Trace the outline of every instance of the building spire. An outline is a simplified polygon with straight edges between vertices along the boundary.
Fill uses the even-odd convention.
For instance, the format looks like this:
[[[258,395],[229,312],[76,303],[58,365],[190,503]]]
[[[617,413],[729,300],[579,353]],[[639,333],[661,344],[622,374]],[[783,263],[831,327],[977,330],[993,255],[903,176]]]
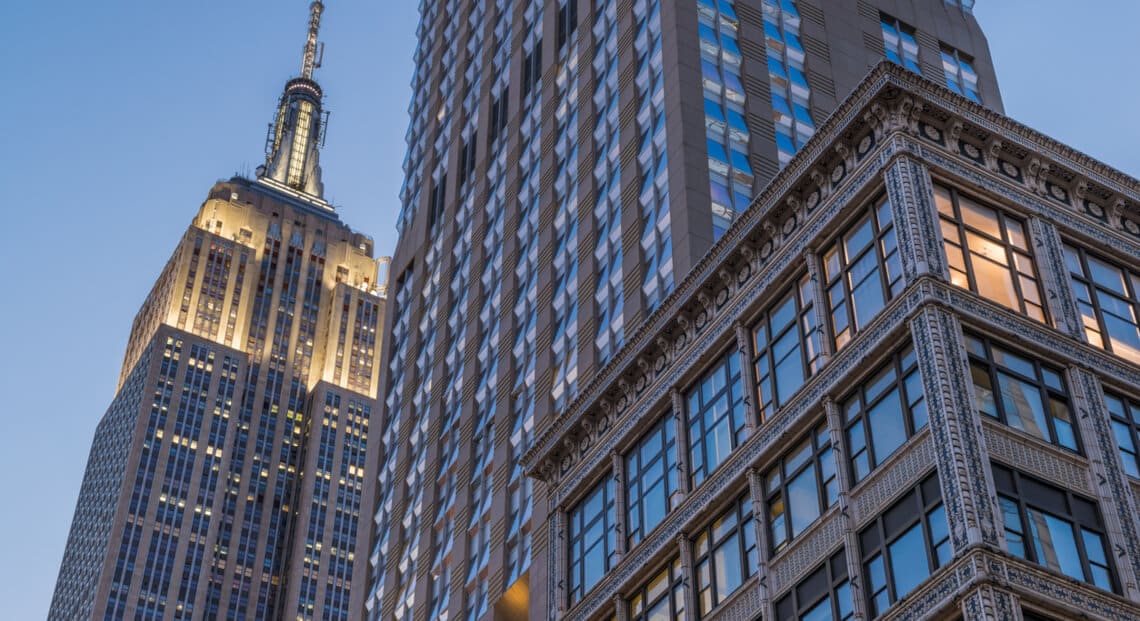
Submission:
[[[321,0],[314,0],[310,6],[310,16],[308,36],[304,51],[301,77],[311,81],[314,69],[321,67],[324,44],[318,42],[321,17],[325,7]]]
[[[325,4],[320,0],[314,0],[310,6],[310,20],[300,76],[289,81],[280,100],[275,120],[271,125],[266,143],[266,163],[257,170],[258,179],[271,184],[279,184],[318,199],[323,199],[323,186],[319,161],[319,150],[323,143],[327,114],[322,110],[323,92],[313,77],[314,70],[320,67],[323,59],[323,43],[319,42],[319,30]]]

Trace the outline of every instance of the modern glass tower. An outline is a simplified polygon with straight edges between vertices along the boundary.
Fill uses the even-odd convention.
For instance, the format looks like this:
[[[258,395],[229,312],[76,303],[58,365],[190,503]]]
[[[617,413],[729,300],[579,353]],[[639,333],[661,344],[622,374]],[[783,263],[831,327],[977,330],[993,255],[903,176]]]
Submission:
[[[535,432],[558,421],[684,278],[877,62],[887,58],[1000,112],[1002,104],[985,40],[966,2],[934,0],[678,0],[426,0],[421,6],[398,246],[393,261],[392,294],[382,361],[383,435],[368,614],[371,619],[525,619],[534,586],[532,568],[547,561],[548,535],[533,528],[550,510],[536,504],[519,460],[531,447]]]
[[[376,466],[374,425],[385,292],[370,238],[349,230],[323,196],[319,158],[325,124],[321,88],[312,78],[319,61],[317,35],[323,4],[314,1],[301,76],[288,82],[267,141],[267,161],[254,180],[235,178],[214,185],[134,320],[116,396],[97,428],[50,610],[49,619],[348,619],[363,608],[368,564],[368,525],[375,489],[364,476]]]

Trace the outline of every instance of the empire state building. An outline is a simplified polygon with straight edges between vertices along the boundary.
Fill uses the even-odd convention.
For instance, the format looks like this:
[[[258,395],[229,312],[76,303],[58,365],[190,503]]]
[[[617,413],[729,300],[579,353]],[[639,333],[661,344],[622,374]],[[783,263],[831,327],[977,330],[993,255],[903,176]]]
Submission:
[[[376,399],[386,280],[384,262],[373,257],[372,239],[348,228],[323,196],[319,159],[327,117],[322,109],[323,91],[312,75],[321,62],[318,35],[323,3],[313,1],[301,75],[287,82],[267,140],[266,161],[253,180],[237,177],[214,184],[134,319],[115,397],[97,427],[50,610],[49,619],[108,619],[253,618],[346,619],[363,606],[374,490],[364,473],[374,471]]]

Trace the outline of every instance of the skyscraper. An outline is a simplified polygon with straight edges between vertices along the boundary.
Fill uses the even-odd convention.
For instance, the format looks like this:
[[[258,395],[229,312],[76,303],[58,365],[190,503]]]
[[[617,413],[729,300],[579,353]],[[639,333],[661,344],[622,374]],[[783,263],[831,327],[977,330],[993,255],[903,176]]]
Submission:
[[[550,543],[543,525],[551,508],[534,502],[531,482],[518,464],[539,430],[559,420],[673,290],[875,64],[886,58],[1000,112],[1001,100],[984,38],[965,1],[937,0],[761,0],[746,2],[730,0],[429,0],[422,3],[403,193],[380,385],[385,419],[368,612],[372,619],[526,619],[536,575],[545,577]]]
[[[287,83],[267,139],[266,162],[253,180],[236,177],[213,186],[134,320],[116,395],[97,428],[50,610],[50,619],[294,618],[299,619],[347,619],[364,606],[368,551],[368,525],[375,489],[364,478],[376,460],[374,425],[385,293],[371,239],[346,227],[323,196],[319,158],[325,127],[321,88],[312,77],[321,60],[318,33],[323,4],[314,1],[301,75]]]

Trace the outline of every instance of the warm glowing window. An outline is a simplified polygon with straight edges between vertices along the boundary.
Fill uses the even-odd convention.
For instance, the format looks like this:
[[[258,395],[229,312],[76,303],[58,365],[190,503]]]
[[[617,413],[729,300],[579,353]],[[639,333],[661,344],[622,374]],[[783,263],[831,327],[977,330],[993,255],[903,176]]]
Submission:
[[[309,136],[313,110],[313,105],[307,101],[301,101],[294,132],[292,149],[290,155],[287,184],[296,187],[302,183],[303,169],[307,151],[307,141]]]
[[[676,558],[634,593],[634,596],[628,601],[630,621],[667,621],[687,619],[685,607],[685,584],[680,559]]]
[[[824,274],[833,334],[837,348],[841,348],[869,323],[904,286],[901,265],[889,202],[883,197],[861,215],[823,254]]]
[[[1064,249],[1074,291],[1082,318],[1086,336],[1090,343],[1136,363],[1140,363],[1140,312],[1140,275],[1087,252],[1082,248],[1066,245]]]
[[[941,216],[941,225],[952,283],[1039,321],[1045,322],[1045,314],[1036,271],[1024,225],[1021,221],[1001,211],[982,204],[947,187],[935,185],[936,204]]]

